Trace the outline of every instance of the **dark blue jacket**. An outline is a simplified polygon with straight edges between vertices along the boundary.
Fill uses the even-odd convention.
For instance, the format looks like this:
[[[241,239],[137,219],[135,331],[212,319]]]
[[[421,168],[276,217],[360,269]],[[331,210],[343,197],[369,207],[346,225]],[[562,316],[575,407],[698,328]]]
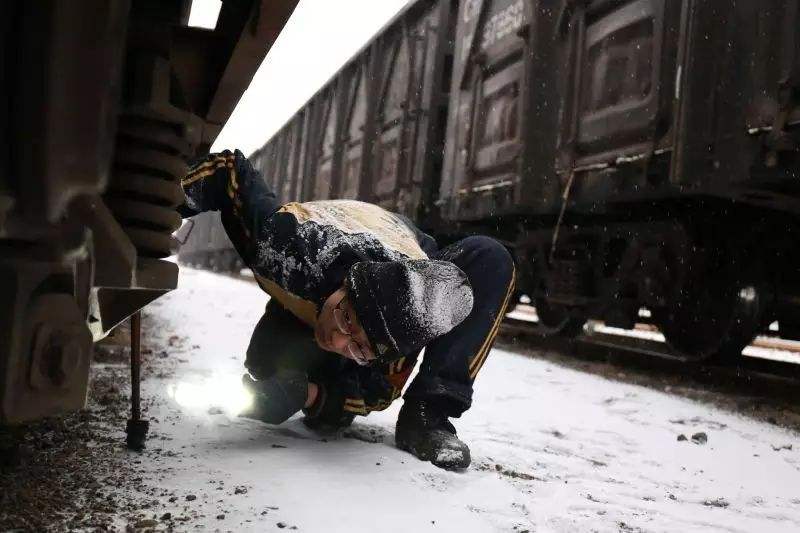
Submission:
[[[220,211],[222,222],[230,239],[264,291],[312,329],[324,301],[341,286],[350,266],[361,261],[390,261],[425,258],[437,249],[436,241],[418,229],[405,217],[385,210],[375,205],[351,200],[333,200],[280,204],[261,176],[239,150],[212,154],[194,166],[182,181],[186,200],[180,211],[186,216],[212,210]],[[353,386],[349,392],[350,411],[364,414],[370,410],[385,408],[398,395],[413,366],[401,360],[381,368],[357,369],[353,362],[353,373],[378,372],[373,378],[353,376],[354,381],[382,380],[383,387],[368,387],[384,391],[363,401],[362,387]]]

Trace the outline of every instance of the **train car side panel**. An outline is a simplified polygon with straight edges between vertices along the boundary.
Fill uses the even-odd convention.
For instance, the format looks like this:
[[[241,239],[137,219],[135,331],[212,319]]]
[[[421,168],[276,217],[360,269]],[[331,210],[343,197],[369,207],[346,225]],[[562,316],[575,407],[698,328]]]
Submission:
[[[297,177],[298,165],[298,161],[301,143],[301,137],[302,115],[297,114],[286,127],[286,143],[284,152],[285,164],[285,170],[280,179],[280,197],[283,202],[295,201],[294,190]]]
[[[389,33],[381,38],[378,80],[379,78],[376,119],[377,123],[377,138],[374,153],[376,174],[373,178],[370,196],[376,204],[389,208],[394,206],[397,187],[401,182],[407,159],[402,156],[410,152],[403,145],[407,115],[405,109],[407,105],[411,64],[408,36],[401,28],[392,28]]]
[[[339,153],[339,143],[337,143],[340,119],[340,112],[338,84],[335,80],[325,91],[320,98],[317,120],[318,142],[316,149],[316,169],[312,197],[316,199],[327,199],[331,197],[333,184],[337,180]]]
[[[679,3],[662,0],[636,0],[616,3],[610,7],[608,2],[593,2],[573,20],[573,85],[567,105],[569,122],[563,125],[566,133],[562,148],[577,167],[652,151],[671,121],[672,90],[676,73],[677,29],[680,19]]]
[[[292,198],[298,201],[304,200],[304,192],[309,172],[309,149],[312,137],[311,124],[312,106],[306,106],[302,111],[302,116],[300,128],[300,134],[298,151],[297,170],[292,193]]]
[[[458,3],[448,0],[440,0],[415,22],[412,28],[415,36],[415,66],[414,70],[416,87],[413,96],[411,112],[413,123],[409,143],[417,155],[409,168],[406,190],[399,193],[396,210],[411,217],[424,227],[434,224],[438,214],[435,209],[442,169],[447,104],[452,72],[452,50],[451,37]]]
[[[521,100],[527,97],[524,56],[531,52],[526,40],[532,13],[522,0],[488,0],[481,2],[462,2],[458,13],[444,171],[440,192],[440,200],[445,206],[443,216],[449,219],[468,219],[481,218],[511,205],[514,194],[520,183],[520,158],[525,148],[521,128]]]
[[[365,198],[387,208],[417,219],[427,218],[433,207],[433,184],[438,184],[441,165],[444,128],[443,117],[449,81],[451,14],[455,9],[456,3],[450,0],[418,1],[396,19],[376,40],[376,77],[378,81],[375,115],[376,140],[373,152],[373,176]]]
[[[356,59],[352,65],[343,72],[342,83],[344,99],[343,106],[343,118],[342,135],[340,141],[342,145],[341,169],[338,173],[339,177],[339,182],[336,187],[336,197],[340,198],[355,199],[359,197],[362,181],[370,170],[370,162],[367,156],[370,152],[372,139],[371,133],[368,128],[369,111],[371,103],[370,97],[372,93],[370,85],[370,63],[371,57],[368,50]]]
[[[800,189],[796,177],[800,170],[800,159],[797,155],[800,138],[800,10],[797,0],[774,0],[762,3],[732,3],[726,6],[692,1],[687,17],[687,51],[683,58],[680,109],[680,139],[673,161],[672,180],[686,191],[735,198],[739,201],[786,210],[798,210],[797,193]],[[700,68],[709,63],[713,68]]]

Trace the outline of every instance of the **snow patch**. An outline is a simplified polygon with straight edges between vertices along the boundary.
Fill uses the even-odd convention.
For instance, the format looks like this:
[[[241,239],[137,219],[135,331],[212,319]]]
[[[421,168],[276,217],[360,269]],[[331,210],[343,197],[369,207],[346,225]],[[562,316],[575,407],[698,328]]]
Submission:
[[[328,438],[306,429],[299,416],[278,427],[226,415],[194,416],[167,395],[168,385],[183,381],[203,381],[216,373],[241,375],[250,333],[263,312],[266,297],[254,283],[181,268],[179,288],[145,310],[163,327],[146,333],[147,343],[170,351],[167,340],[172,335],[187,336],[193,348],[179,357],[173,377],[146,379],[142,385],[152,429],[147,451],[139,466],[144,481],[176,495],[197,494],[197,501],[170,504],[165,497],[155,497],[164,511],[194,516],[179,529],[219,529],[218,514],[225,513],[225,529],[240,531],[271,531],[280,522],[301,531],[360,532],[456,531],[460,533],[504,531],[751,531],[800,532],[800,450],[795,433],[699,402],[573,370],[545,361],[492,350],[475,384],[474,406],[456,421],[459,437],[472,448],[473,466],[462,473],[446,472],[395,448],[392,437],[400,400],[384,411],[357,418],[353,427],[360,438]],[[701,446],[675,440],[678,433],[707,433],[708,443]],[[235,494],[236,486],[248,486],[247,494]],[[146,364],[161,365],[169,360],[156,359]]]

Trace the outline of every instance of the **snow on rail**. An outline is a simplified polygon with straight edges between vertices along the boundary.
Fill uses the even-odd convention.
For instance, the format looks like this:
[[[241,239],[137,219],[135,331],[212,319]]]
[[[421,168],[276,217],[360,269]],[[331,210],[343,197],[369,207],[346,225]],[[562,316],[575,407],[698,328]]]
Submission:
[[[742,355],[748,357],[752,357],[790,363],[800,363],[800,342],[763,335],[757,336],[752,344],[743,350]],[[660,343],[665,343],[665,336],[653,326],[646,324],[637,324],[635,329],[624,329],[606,326],[603,322],[591,320],[587,324],[588,331],[606,334],[633,338]],[[535,323],[539,321],[534,308],[526,305],[520,305],[514,310],[506,315],[510,318]],[[644,313],[640,312],[640,316],[649,317],[649,312]]]

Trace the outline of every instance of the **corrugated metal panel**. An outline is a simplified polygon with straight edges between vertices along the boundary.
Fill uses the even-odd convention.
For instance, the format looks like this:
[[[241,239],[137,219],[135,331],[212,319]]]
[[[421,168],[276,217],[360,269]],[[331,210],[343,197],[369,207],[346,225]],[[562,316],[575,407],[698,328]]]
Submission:
[[[378,139],[375,150],[377,172],[370,191],[376,202],[387,207],[393,205],[407,159],[401,156],[408,153],[403,145],[406,115],[405,111],[408,105],[409,95],[410,64],[411,60],[407,34],[401,28],[393,29],[391,36],[386,36],[382,44],[381,57],[380,85],[377,112]]]
[[[671,123],[673,91],[676,70],[677,39],[680,15],[679,3],[673,2],[669,8],[664,0],[594,1],[575,18],[570,40],[571,62],[569,97],[566,103],[568,122],[563,124],[564,138],[561,149],[569,154],[564,159],[579,167],[651,151],[668,129],[658,126]]]
[[[369,199],[385,207],[420,220],[428,218],[433,207],[433,197],[440,177],[447,91],[449,84],[448,56],[451,52],[451,19],[457,3],[443,0],[438,2],[419,2],[386,30],[376,42],[376,77],[378,81],[375,120],[376,141],[373,150],[373,176],[367,194]]]
[[[344,73],[343,82],[346,91],[345,108],[342,143],[343,145],[342,168],[340,172],[340,181],[337,188],[337,198],[355,199],[359,197],[360,188],[362,177],[368,169],[365,165],[364,154],[369,153],[369,145],[371,137],[366,130],[368,114],[368,106],[372,103],[368,100],[369,90],[369,54],[358,59],[355,65]]]
[[[522,104],[530,95],[526,78],[525,60],[531,53],[527,36],[532,17],[530,7],[521,0],[481,0],[461,3],[458,19],[444,173],[440,194],[446,203],[445,217],[456,219],[482,217],[511,205],[514,192],[521,182],[521,155],[524,150]],[[501,189],[506,202],[496,205],[495,196]]]
[[[302,119],[300,129],[300,144],[298,150],[298,164],[292,198],[297,201],[303,201],[305,197],[305,190],[311,170],[311,165],[309,159],[309,148],[311,145],[313,137],[313,132],[311,128],[312,120],[311,122],[312,111],[311,107],[307,106],[301,111]]]
[[[322,96],[319,103],[317,128],[318,132],[318,143],[316,147],[316,171],[312,196],[316,200],[330,198],[332,190],[332,185],[335,179],[335,161],[337,149],[339,118],[338,92],[330,87]]]
[[[800,120],[800,2],[796,0],[769,0],[762,2],[733,2],[723,5],[692,1],[687,9],[685,35],[686,47],[682,58],[677,145],[672,162],[671,181],[685,193],[701,193],[735,197],[740,200],[781,209],[797,209],[798,172],[796,150]]]
[[[665,179],[651,181],[643,161],[671,149],[672,104],[676,74],[682,3],[662,0],[595,0],[583,3],[569,3],[557,11],[546,1],[486,0],[460,4],[443,181],[440,191],[446,219],[471,220],[495,216],[557,213],[566,187],[573,206],[592,207],[633,196],[656,193],[665,187]],[[603,170],[611,165],[617,173],[613,181]]]

